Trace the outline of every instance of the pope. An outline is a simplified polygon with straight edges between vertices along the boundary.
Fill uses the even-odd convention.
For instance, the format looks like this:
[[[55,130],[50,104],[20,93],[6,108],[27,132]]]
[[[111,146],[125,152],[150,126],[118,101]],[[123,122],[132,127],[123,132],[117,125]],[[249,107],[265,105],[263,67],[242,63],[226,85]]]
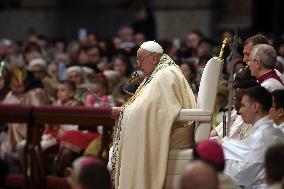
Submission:
[[[142,44],[137,52],[137,62],[139,69],[141,69],[145,77],[133,96],[121,107],[113,107],[111,114],[117,121],[113,145],[110,151],[110,160],[109,165],[113,183],[116,189],[162,189],[165,182],[169,149],[190,148],[193,144],[193,137],[194,127],[191,122],[176,122],[177,117],[181,109],[196,108],[196,100],[192,91],[180,69],[170,57],[163,53],[163,49],[156,41],[147,41]]]

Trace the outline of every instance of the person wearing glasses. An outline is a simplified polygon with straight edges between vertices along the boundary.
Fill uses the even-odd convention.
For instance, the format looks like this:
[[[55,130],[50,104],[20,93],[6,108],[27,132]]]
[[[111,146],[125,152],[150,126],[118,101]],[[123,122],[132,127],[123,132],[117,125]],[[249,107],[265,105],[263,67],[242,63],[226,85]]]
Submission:
[[[178,66],[169,56],[163,53],[163,49],[156,41],[149,41],[143,43],[137,51],[137,63],[139,68],[146,77],[140,85],[133,96],[120,108],[113,108],[111,113],[112,117],[117,119],[118,124],[115,130],[114,141],[110,154],[111,158],[109,164],[112,177],[112,181],[116,189],[162,189],[165,182],[168,157],[168,153],[170,149],[184,148],[193,146],[193,138],[194,126],[189,122],[174,122],[182,108],[192,108],[196,107],[196,101],[193,92]]]
[[[257,81],[270,92],[271,92],[278,89],[284,89],[284,86],[282,78],[280,78],[274,68],[276,63],[277,55],[275,50],[272,46],[265,44],[261,44],[254,46],[249,58],[248,63],[248,65],[251,71],[251,75],[257,78]]]
[[[225,159],[225,167],[224,174],[232,178],[235,184],[242,186],[245,188],[253,188],[258,189],[267,187],[265,180],[264,158],[265,152],[271,145],[278,143],[284,143],[284,134],[273,127],[273,122],[268,115],[268,113],[272,105],[272,96],[264,87],[258,86],[244,90],[241,104],[240,113],[244,122],[248,124],[253,124],[249,136],[243,140],[238,140],[226,137],[223,142],[223,147]]]
[[[271,93],[272,95],[272,105],[269,112],[269,116],[270,116],[274,123],[275,128],[277,128],[281,130],[284,134],[284,90],[276,90]]]

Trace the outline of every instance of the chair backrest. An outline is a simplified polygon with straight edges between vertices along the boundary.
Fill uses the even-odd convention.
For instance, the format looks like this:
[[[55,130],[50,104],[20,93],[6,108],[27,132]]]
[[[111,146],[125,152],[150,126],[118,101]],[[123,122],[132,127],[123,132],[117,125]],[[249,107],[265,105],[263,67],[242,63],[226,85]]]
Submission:
[[[197,99],[197,108],[199,109],[206,110],[210,112],[212,112],[212,116],[213,118],[213,113],[214,107],[217,91],[219,81],[222,69],[223,61],[217,57],[212,57],[207,63],[205,67],[202,75]],[[195,136],[195,140],[196,142],[200,141],[209,137],[209,135],[211,127],[211,122],[197,122],[196,125]]]
[[[215,99],[216,97],[219,80],[221,72],[222,66],[223,61],[216,57],[212,57],[207,63],[205,67],[202,75],[198,94],[197,101],[197,108],[210,111],[210,112],[214,110]]]

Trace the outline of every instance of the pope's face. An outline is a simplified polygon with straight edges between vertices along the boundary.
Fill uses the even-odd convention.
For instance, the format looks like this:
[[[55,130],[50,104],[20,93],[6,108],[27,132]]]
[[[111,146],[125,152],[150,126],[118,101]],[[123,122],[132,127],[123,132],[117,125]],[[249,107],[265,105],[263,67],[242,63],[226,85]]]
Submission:
[[[143,73],[146,77],[150,75],[154,70],[156,66],[155,61],[156,63],[155,59],[157,55],[154,53],[149,52],[144,50],[140,48],[139,48],[137,52],[137,61],[136,59],[139,68]]]

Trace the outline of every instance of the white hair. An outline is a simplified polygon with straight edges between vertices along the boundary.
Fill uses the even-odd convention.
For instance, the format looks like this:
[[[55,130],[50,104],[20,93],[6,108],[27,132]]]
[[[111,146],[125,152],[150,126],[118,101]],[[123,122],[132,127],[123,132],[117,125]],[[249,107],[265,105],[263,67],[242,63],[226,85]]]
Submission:
[[[264,68],[269,69],[274,69],[276,62],[277,58],[277,54],[275,50],[271,45],[264,44],[261,44],[254,46],[252,53],[252,58],[255,59],[259,59],[263,65]]]

